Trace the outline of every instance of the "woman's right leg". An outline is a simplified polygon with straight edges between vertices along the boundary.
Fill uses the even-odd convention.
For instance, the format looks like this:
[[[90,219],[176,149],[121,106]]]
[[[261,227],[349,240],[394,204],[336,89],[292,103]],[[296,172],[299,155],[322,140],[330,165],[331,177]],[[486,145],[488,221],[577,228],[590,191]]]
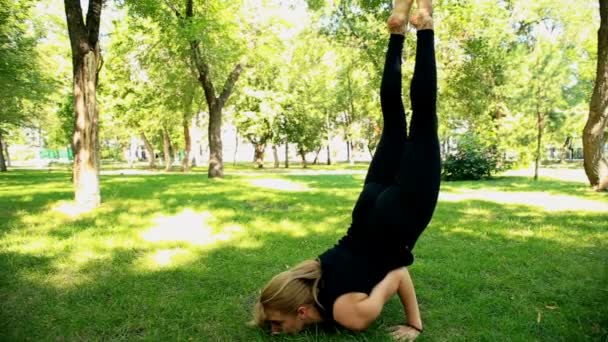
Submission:
[[[412,109],[412,115],[408,139],[408,147],[401,160],[401,164],[397,178],[402,194],[402,205],[407,206],[410,214],[409,221],[414,230],[408,233],[408,247],[413,248],[414,243],[430,221],[436,205],[439,191],[441,167],[439,142],[437,133],[438,123],[436,110],[437,82],[433,24],[431,16],[431,0],[418,0],[419,8],[419,14],[414,18],[413,22],[417,29],[417,42],[415,67],[410,90],[410,94]]]

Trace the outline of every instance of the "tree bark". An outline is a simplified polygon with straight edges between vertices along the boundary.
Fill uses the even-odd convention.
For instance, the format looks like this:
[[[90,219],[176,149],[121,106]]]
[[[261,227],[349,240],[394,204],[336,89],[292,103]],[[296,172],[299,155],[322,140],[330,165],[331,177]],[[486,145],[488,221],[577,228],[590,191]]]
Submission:
[[[143,132],[142,131],[141,136],[141,137],[144,143],[146,150],[148,154],[149,167],[152,169],[156,169],[156,158],[153,146],[151,144]]]
[[[184,118],[183,123],[184,134],[185,142],[185,155],[183,159],[182,160],[182,171],[185,172],[189,172],[190,168],[190,158],[192,146],[189,123],[187,118]]]
[[[11,167],[12,166],[11,157],[8,149],[8,145],[5,141],[4,143],[4,150],[5,162],[7,167]]]
[[[237,158],[239,143],[239,137],[238,128],[237,128],[235,136],[235,148],[233,156],[233,165],[236,166],[237,164]]]
[[[592,187],[599,191],[608,189],[608,162],[603,153],[605,141],[605,133],[608,123],[608,0],[600,0],[600,16],[601,20],[598,32],[598,58],[596,74],[596,80],[590,104],[589,116],[583,131],[583,140],[584,168],[587,176]]]
[[[539,111],[537,111],[537,146],[536,151],[535,162],[534,181],[538,180],[539,171],[539,167],[541,156],[542,135],[543,131],[543,114]]]
[[[96,92],[99,71],[103,63],[98,42],[100,19],[102,8],[102,0],[90,0],[85,23],[82,14],[82,9],[79,1],[71,0],[64,0],[67,23],[72,53],[75,123],[73,139],[74,154],[73,180],[75,191],[75,200],[78,205],[88,208],[97,207],[101,201],[99,181],[99,162],[98,109],[96,99]]]
[[[0,172],[7,172],[7,166],[5,160],[4,152],[5,150],[4,146],[5,142],[3,142],[2,138],[2,134],[0,131]]]
[[[280,164],[279,159],[277,146],[274,144],[273,143],[272,147],[274,163],[274,168],[279,168]]]
[[[289,168],[289,147],[288,142],[285,142],[285,164],[284,162],[285,168]]]
[[[221,135],[222,115],[222,109],[217,106],[210,107],[210,110],[208,133],[209,151],[210,152],[209,159],[208,178],[223,177],[224,173],[223,160],[223,155]]]
[[[162,128],[163,141],[163,145],[164,161],[165,167],[164,171],[170,171],[171,169],[172,164],[171,149],[171,141],[168,132],[166,128]]]
[[[560,158],[559,160],[560,164],[564,162],[566,160],[564,159],[569,159],[568,156],[569,152],[571,148],[572,142],[572,137],[570,136],[568,136],[562,146],[560,153]]]
[[[254,150],[254,159],[255,163],[257,166],[257,168],[263,168],[264,164],[264,162],[265,144],[263,144],[257,143],[259,144],[254,144],[255,149]]]
[[[305,152],[302,150],[300,150],[299,153],[300,154],[303,166],[303,168],[307,168],[308,166],[305,155]]]
[[[349,141],[347,137],[346,145],[347,143],[347,161],[350,165],[351,161],[351,152],[350,139]]]
[[[315,158],[313,159],[313,163],[311,164],[316,165],[317,165],[319,156],[321,151],[323,147],[322,145],[321,147],[319,147],[315,154]]]

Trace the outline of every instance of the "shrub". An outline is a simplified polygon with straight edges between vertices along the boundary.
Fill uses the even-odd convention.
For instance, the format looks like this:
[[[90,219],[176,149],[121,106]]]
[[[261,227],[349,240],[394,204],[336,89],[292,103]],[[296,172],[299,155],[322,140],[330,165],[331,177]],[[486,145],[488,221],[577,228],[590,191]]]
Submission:
[[[494,148],[483,145],[475,135],[463,135],[459,140],[457,145],[456,152],[448,153],[443,163],[443,170],[442,175],[445,180],[478,180],[484,177],[489,177],[493,172],[497,171],[500,160],[499,153]]]

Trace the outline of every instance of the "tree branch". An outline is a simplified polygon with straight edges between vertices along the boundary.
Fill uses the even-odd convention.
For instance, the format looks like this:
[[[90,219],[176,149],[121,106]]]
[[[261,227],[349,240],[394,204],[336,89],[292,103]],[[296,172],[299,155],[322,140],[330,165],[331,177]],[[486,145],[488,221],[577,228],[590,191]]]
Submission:
[[[179,19],[181,19],[183,18],[181,14],[177,8],[172,4],[168,1],[170,0],[164,0],[165,4],[172,10]]]
[[[222,93],[218,99],[221,106],[223,106],[227,100],[231,93],[233,88],[241,73],[243,69],[241,63],[237,63],[225,83],[224,86]]]
[[[191,0],[187,0],[186,3],[186,17],[191,18],[193,17],[193,1]]]
[[[91,49],[95,49],[96,47],[99,35],[100,19],[103,3],[104,0],[89,0],[89,6],[87,11],[86,24],[87,36],[89,44]]]
[[[364,50],[370,59],[370,60],[376,69],[381,71],[382,69],[376,60],[373,54],[369,49],[366,43],[364,43],[362,38],[357,34],[352,24],[349,20],[348,14],[346,12],[343,8],[343,4],[338,6],[338,12],[344,19],[346,25],[352,36],[356,38],[359,42],[360,47]]]
[[[82,13],[82,9],[79,0],[64,0],[68,31],[73,53],[74,54],[78,52],[83,53],[88,49],[88,46],[82,46],[81,41],[86,35],[86,28],[83,20]]]
[[[196,40],[192,40],[194,41],[190,41],[191,51],[193,61],[198,72],[198,79],[204,90],[205,96],[210,110],[216,103],[215,90],[212,82],[209,76],[209,69],[208,65],[204,61],[200,51],[199,45],[200,43]]]

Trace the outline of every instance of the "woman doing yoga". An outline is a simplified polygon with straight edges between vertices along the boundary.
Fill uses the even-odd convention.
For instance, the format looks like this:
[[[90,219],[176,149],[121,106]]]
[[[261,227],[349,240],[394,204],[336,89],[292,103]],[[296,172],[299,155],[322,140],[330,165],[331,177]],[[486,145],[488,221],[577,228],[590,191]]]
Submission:
[[[262,327],[270,327],[272,333],[296,333],[306,325],[326,321],[332,321],[348,329],[358,331],[366,329],[380,314],[384,305],[394,294],[398,294],[403,305],[406,317],[406,324],[394,327],[392,335],[397,340],[413,340],[423,329],[412,280],[406,267],[413,263],[412,251],[418,238],[430,221],[436,205],[440,180],[440,161],[436,109],[436,71],[431,0],[417,0],[418,10],[411,20],[417,31],[416,63],[410,90],[412,116],[408,136],[404,108],[401,97],[401,62],[406,23],[413,0],[397,0],[388,22],[390,36],[381,85],[381,105],[384,121],[382,135],[366,176],[363,189],[352,211],[352,222],[345,236],[333,247],[322,254],[315,260],[308,260],[272,278],[263,289],[254,309],[254,323]]]

